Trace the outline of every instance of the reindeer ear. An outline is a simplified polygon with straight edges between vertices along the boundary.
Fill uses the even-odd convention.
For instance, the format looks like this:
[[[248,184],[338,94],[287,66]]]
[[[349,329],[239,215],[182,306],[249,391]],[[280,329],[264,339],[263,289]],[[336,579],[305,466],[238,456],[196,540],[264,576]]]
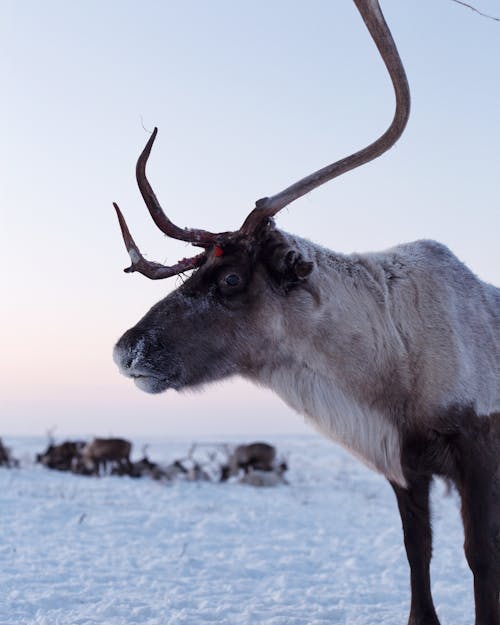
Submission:
[[[286,253],[285,260],[286,272],[289,277],[293,277],[296,280],[303,280],[309,276],[312,271],[314,266],[313,262],[306,261],[300,253],[292,249]]]
[[[271,275],[277,284],[287,292],[295,286],[306,280],[311,273],[314,267],[314,263],[304,258],[302,254],[296,248],[291,246],[288,241],[285,241],[280,233],[273,233],[273,236],[268,238],[264,256],[264,260]]]

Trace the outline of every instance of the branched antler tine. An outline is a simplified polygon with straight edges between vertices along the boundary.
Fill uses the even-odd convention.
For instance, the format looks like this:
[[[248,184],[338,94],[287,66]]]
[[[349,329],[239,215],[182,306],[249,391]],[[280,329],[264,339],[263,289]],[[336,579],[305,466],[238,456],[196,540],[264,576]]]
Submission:
[[[173,266],[165,266],[158,263],[146,260],[143,256],[131,235],[122,213],[117,204],[113,203],[117,216],[125,245],[131,260],[131,266],[126,268],[124,271],[130,273],[136,271],[151,279],[161,279],[170,277],[197,267],[203,262],[206,254],[203,253],[191,258],[187,258],[183,259]]]
[[[376,158],[392,147],[402,134],[408,120],[410,109],[410,94],[406,74],[390,31],[384,18],[377,0],[354,0],[356,5],[382,57],[391,78],[396,98],[396,108],[393,120],[388,129],[375,141],[366,147],[315,172],[300,180],[274,196],[263,198],[256,202],[256,206],[246,219],[241,229],[245,234],[254,231],[264,218],[273,216],[285,206],[319,186],[347,172]]]
[[[131,235],[124,217],[118,205],[113,201],[113,205],[115,209],[119,223],[125,245],[132,262],[133,263],[140,257],[142,256],[139,249]],[[126,273],[127,272],[131,271],[131,268],[125,269]]]
[[[175,225],[167,216],[164,212],[146,176],[145,169],[158,129],[155,127],[152,134],[140,156],[137,162],[136,169],[136,176],[138,185],[143,198],[155,223],[162,232],[170,237],[189,242],[196,246],[207,247],[214,244],[221,235],[198,229],[181,228]]]

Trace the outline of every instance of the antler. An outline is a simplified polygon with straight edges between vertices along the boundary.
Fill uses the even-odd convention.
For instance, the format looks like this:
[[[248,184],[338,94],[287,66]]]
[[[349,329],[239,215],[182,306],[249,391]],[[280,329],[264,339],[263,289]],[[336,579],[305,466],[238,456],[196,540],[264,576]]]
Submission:
[[[273,216],[283,208],[295,200],[334,178],[339,176],[376,158],[392,147],[402,134],[408,120],[410,109],[410,97],[409,88],[405,72],[395,44],[377,0],[353,0],[356,5],[382,57],[391,78],[396,98],[396,108],[393,120],[387,131],[375,141],[366,147],[315,172],[291,185],[276,195],[258,200],[254,209],[247,217],[241,228],[241,232],[249,234],[255,231],[262,220]]]
[[[189,242],[193,245],[206,248],[215,244],[228,233],[211,233],[207,231],[198,229],[180,228],[171,221],[164,212],[147,178],[145,169],[158,129],[155,127],[145,147],[139,157],[136,166],[136,178],[140,191],[148,209],[155,223],[162,232],[170,237]],[[124,242],[132,262],[130,267],[126,268],[125,272],[130,273],[136,271],[151,279],[163,279],[195,268],[204,262],[205,254],[203,253],[193,257],[183,259],[173,266],[167,266],[154,262],[145,259],[132,237],[122,213],[117,204],[113,203],[119,222]]]
[[[402,134],[408,120],[410,109],[410,100],[409,87],[404,69],[395,44],[377,0],[353,0],[357,7],[382,57],[392,81],[396,99],[396,109],[391,125],[379,138],[366,147],[315,172],[291,185],[276,195],[260,199],[245,220],[240,230],[235,233],[225,232],[217,234],[202,230],[178,227],[166,216],[157,199],[146,176],[145,169],[157,132],[155,128],[137,162],[136,175],[139,188],[150,213],[158,228],[168,236],[185,241],[203,248],[224,244],[227,239],[236,235],[250,236],[256,232],[263,222],[273,216],[290,203],[321,185],[347,172],[376,158],[392,147]],[[152,279],[162,279],[200,266],[206,258],[206,252],[193,257],[183,259],[173,266],[166,266],[146,260],[132,238],[120,209],[114,204],[127,250],[133,263],[124,271],[129,272],[137,271]]]
[[[167,216],[164,212],[155,195],[146,176],[145,169],[158,129],[155,127],[152,134],[145,147],[138,159],[136,167],[136,176],[138,185],[141,193],[151,215],[158,228],[168,236],[174,238],[188,242],[200,247],[209,247],[214,244],[228,233],[213,233],[199,229],[181,228],[175,225]]]
[[[136,271],[151,279],[161,279],[173,276],[195,268],[202,264],[205,258],[205,252],[190,258],[185,258],[181,260],[176,264],[172,266],[167,266],[154,262],[145,259],[132,237],[122,213],[117,204],[112,203],[116,211],[124,241],[131,260],[131,266],[123,270],[127,273],[135,272]]]

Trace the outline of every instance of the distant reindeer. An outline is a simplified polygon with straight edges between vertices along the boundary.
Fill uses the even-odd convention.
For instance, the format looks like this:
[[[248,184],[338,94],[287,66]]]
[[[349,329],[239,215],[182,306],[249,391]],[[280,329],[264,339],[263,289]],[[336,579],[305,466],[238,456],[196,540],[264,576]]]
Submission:
[[[55,444],[51,436],[46,450],[42,453],[36,455],[36,461],[51,469],[62,471],[67,471],[72,470],[74,466],[78,461],[83,448],[85,447],[85,442],[81,441],[66,441],[59,444]]]
[[[11,452],[10,448],[5,446],[1,438],[0,439],[0,465],[9,468],[19,467],[19,462],[17,459],[13,458]]]
[[[259,200],[238,231],[219,233],[177,227],[165,215],[146,177],[145,168],[157,131],[153,133],[137,163],[138,186],[154,221],[165,234],[203,248],[203,253],[168,267],[146,260],[133,240],[121,212],[115,204],[124,240],[132,262],[127,272],[137,271],[154,280],[197,269],[180,287],[157,304],[117,342],[113,356],[123,374],[133,379],[138,387],[150,393],[193,387],[238,374],[275,391],[291,406],[306,416],[316,427],[387,478],[396,494],[411,573],[410,625],[438,625],[430,588],[431,530],[429,510],[429,489],[433,474],[452,479],[461,495],[467,560],[474,575],[476,625],[499,625],[500,569],[500,290],[481,281],[443,245],[429,240],[409,243],[378,253],[342,255],[277,229],[272,218],[285,206],[324,183],[381,155],[397,141],[406,126],[410,107],[409,88],[397,50],[376,0],[354,0],[390,73],[396,96],[396,113],[388,130],[371,145],[302,179],[276,195]]]
[[[250,444],[240,445],[236,447],[229,457],[228,464],[221,467],[221,481],[225,481],[230,477],[238,474],[241,469],[248,474],[251,470],[268,471],[272,471],[276,453],[275,447],[266,443],[257,442]]]
[[[87,469],[92,470],[99,474],[101,468],[105,471],[108,463],[114,463],[120,466],[130,467],[131,442],[118,438],[110,438],[106,439],[100,438],[95,438],[83,448],[82,455],[82,460],[83,464]]]

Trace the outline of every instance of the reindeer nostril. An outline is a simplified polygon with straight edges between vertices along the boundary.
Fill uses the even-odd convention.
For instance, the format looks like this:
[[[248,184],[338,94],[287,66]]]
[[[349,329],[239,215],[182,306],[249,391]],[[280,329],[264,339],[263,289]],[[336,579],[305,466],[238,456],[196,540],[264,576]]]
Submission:
[[[147,341],[143,333],[137,332],[136,328],[132,328],[123,335],[118,341],[115,346],[113,354],[113,358],[118,367],[125,372],[130,370],[141,363],[144,355],[147,350]]]
[[[119,344],[114,346],[113,355],[113,359],[116,364],[120,370],[125,370],[129,369],[132,365],[133,360],[133,356],[132,351],[128,349],[123,347]]]

